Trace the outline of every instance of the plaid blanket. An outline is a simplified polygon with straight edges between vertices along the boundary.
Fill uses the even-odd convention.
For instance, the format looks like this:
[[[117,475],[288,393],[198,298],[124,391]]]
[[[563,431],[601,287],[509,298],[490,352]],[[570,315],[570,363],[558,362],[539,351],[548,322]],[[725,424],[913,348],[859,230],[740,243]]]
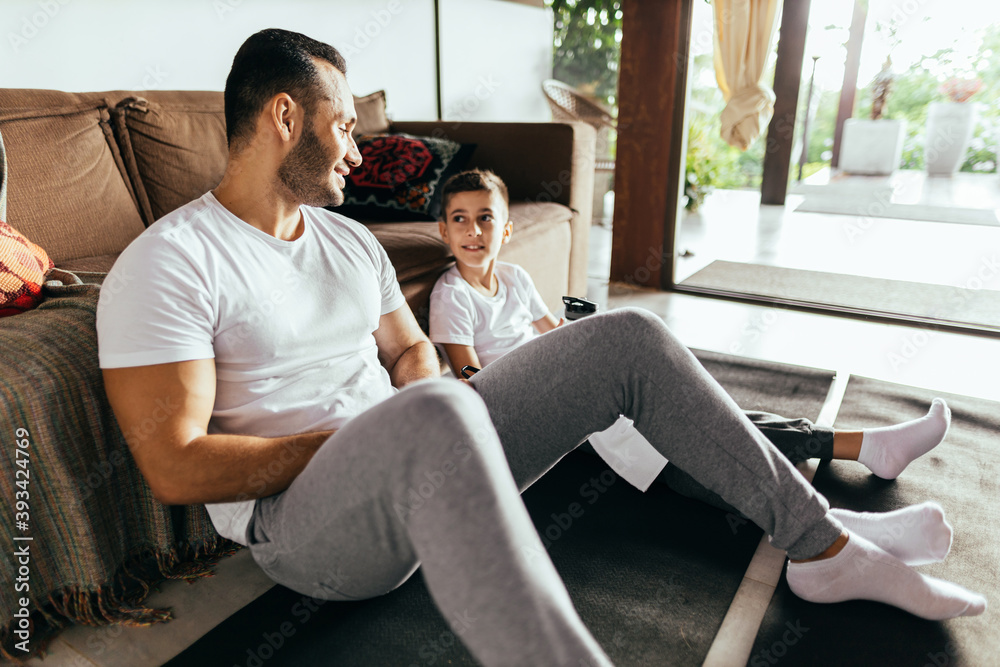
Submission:
[[[169,620],[169,611],[141,606],[152,585],[166,578],[193,578],[210,574],[210,565],[239,546],[218,536],[203,506],[169,507],[157,502],[137,468],[107,402],[98,365],[95,314],[100,287],[95,284],[51,286],[46,286],[47,299],[35,310],[0,320],[0,527],[5,555],[0,559],[0,653],[17,660],[28,656],[16,647],[19,598],[28,597],[33,628],[29,647],[34,654],[60,628],[72,621],[96,625],[120,622],[134,626]],[[28,546],[27,577],[14,554]],[[17,582],[28,582],[28,591],[15,589]],[[17,500],[27,497],[27,503],[17,507]]]

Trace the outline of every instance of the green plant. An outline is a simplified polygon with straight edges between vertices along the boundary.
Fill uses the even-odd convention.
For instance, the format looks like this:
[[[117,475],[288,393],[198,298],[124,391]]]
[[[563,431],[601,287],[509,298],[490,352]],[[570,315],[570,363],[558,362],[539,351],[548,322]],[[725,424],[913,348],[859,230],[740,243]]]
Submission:
[[[716,188],[733,189],[759,186],[765,142],[757,141],[745,153],[725,143],[719,135],[717,115],[696,111],[691,114],[688,129],[688,142],[685,167],[684,193],[688,198],[685,208],[692,212],[696,211],[709,193]]]
[[[620,59],[620,49],[622,13],[621,0],[546,0],[554,15],[554,36],[553,77],[575,87],[615,107]]]
[[[991,25],[984,35],[979,58],[975,64],[976,72],[965,71],[960,65],[953,48],[942,49],[911,65],[908,70],[897,77],[894,85],[892,109],[888,117],[907,120],[907,133],[900,168],[918,170],[924,169],[924,137],[928,108],[931,102],[949,99],[941,84],[949,78],[958,75],[963,79],[981,79],[982,85],[977,99],[994,100],[1000,97],[1000,28]],[[980,120],[960,171],[968,172],[993,173],[997,171],[997,137],[990,128],[1000,128],[1000,107],[995,104],[979,104]],[[867,88],[858,90],[858,107],[860,116],[871,104],[871,91]]]

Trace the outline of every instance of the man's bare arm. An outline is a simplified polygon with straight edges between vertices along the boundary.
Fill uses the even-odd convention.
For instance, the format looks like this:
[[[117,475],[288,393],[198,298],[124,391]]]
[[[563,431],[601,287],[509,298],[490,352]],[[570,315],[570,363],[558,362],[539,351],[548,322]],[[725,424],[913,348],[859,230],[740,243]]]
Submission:
[[[214,403],[216,380],[214,359],[103,370],[106,393],[138,466],[158,500],[165,504],[193,504],[244,500],[267,496],[284,490],[301,471],[332,431],[273,438],[240,435],[206,434]]]
[[[405,304],[398,309],[382,316],[379,321],[379,327],[374,334],[379,352],[379,360],[388,372],[393,385],[398,388],[415,381],[429,377],[441,377],[440,363],[433,345],[420,328],[408,305]]]

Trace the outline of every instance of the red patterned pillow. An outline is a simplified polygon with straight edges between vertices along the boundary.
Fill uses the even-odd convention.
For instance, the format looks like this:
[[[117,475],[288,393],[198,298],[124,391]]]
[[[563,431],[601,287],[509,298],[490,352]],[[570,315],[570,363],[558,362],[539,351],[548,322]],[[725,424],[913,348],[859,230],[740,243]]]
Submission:
[[[363,163],[347,177],[344,206],[330,209],[352,217],[365,219],[416,221],[421,220],[437,220],[440,214],[440,188],[449,177],[464,168],[476,146],[475,144],[462,144],[442,138],[421,137],[404,134],[363,135],[358,141]]]
[[[42,286],[46,274],[53,268],[54,264],[43,249],[30,241],[16,230],[4,222],[0,220],[0,317],[18,314],[33,308],[42,301]]]

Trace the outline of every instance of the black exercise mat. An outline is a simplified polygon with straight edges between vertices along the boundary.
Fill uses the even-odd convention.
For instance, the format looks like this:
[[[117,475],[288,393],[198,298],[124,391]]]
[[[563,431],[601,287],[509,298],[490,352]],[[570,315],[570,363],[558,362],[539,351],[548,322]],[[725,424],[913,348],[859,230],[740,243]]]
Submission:
[[[597,457],[574,451],[522,496],[541,535],[549,542],[549,554],[563,578],[582,619],[613,660],[620,665],[700,665],[706,655],[762,534],[753,524],[733,523],[723,512],[674,493],[657,483],[645,495],[615,477]],[[317,601],[278,585],[232,616],[167,665],[244,665],[251,667],[282,665],[474,665],[474,661],[434,606],[419,574],[388,596],[355,603]],[[699,352],[695,352],[742,406],[816,418],[826,397],[833,372]],[[461,632],[465,621],[459,620],[454,629]]]
[[[718,260],[681,282],[682,286],[703,290],[720,291],[736,294],[777,298],[796,304],[815,304],[847,308],[862,314],[885,314],[919,318],[927,321],[964,324],[991,331],[1000,331],[1000,291],[988,289],[974,289],[789,268]]]
[[[938,622],[927,621],[880,603],[859,601],[828,605],[810,604],[792,595],[783,576],[760,629],[750,661],[751,665],[775,664],[767,658],[788,659],[786,664],[847,665],[979,666],[1000,664],[1000,580],[1000,534],[1000,403],[920,389],[852,376],[836,424],[840,428],[880,426],[923,416],[935,396],[946,398],[953,412],[952,428],[942,445],[911,464],[896,481],[880,480],[858,463],[838,461],[820,465],[813,483],[836,507],[881,512],[932,499],[940,503],[955,531],[952,551],[943,563],[919,567],[920,572],[947,579],[985,595],[991,605],[982,616]]]
[[[814,420],[818,417],[834,377],[833,371],[786,364],[781,364],[697,349],[691,349],[702,364],[744,410],[766,411],[776,413],[790,418],[803,417]]]

